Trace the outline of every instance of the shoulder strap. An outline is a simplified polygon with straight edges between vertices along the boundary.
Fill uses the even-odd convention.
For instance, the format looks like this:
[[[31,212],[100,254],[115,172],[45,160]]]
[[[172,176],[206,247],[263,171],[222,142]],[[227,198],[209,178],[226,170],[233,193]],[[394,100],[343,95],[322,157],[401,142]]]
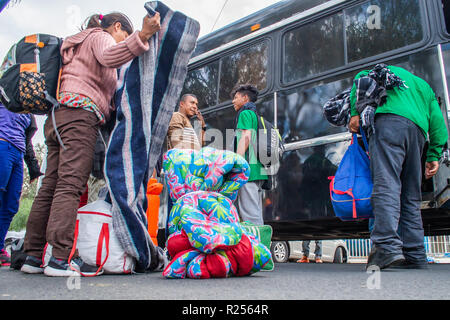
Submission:
[[[364,129],[363,129],[361,125],[360,126],[360,133],[362,137],[363,142],[367,153],[368,151],[369,153],[369,148],[367,140]]]

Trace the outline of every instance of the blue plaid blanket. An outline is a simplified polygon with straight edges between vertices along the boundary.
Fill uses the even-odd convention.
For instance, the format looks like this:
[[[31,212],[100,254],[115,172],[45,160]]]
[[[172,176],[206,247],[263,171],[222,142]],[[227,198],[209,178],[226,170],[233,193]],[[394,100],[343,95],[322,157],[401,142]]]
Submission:
[[[172,11],[160,1],[151,1],[146,4],[161,14],[161,30],[149,40],[150,49],[143,55],[136,58],[119,70],[119,79],[115,98],[116,112],[116,124],[111,136],[106,153],[105,166],[105,176],[109,191],[109,197],[112,204],[113,226],[122,246],[127,253],[136,258],[136,271],[151,271],[162,270],[167,262],[161,248],[154,246],[147,229],[146,206],[146,186],[149,176],[153,171],[160,156],[170,120],[180,95],[187,72],[187,66],[199,33],[199,23],[179,12]]]

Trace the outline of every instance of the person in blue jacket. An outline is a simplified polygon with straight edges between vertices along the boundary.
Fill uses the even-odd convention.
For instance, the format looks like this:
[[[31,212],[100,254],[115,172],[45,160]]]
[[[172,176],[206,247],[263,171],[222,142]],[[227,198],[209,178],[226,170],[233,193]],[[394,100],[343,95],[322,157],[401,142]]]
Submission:
[[[18,212],[23,180],[23,162],[25,159],[29,172],[30,182],[42,175],[38,161],[36,159],[31,140],[37,129],[36,122],[34,116],[30,114],[21,114],[10,112],[0,103],[0,207],[0,265],[5,266],[10,266],[10,256],[5,249],[5,238],[13,217]]]

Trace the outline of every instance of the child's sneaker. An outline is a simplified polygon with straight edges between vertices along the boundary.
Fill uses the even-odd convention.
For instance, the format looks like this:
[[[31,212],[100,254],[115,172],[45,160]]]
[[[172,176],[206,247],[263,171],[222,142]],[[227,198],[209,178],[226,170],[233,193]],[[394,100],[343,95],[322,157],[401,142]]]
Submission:
[[[0,266],[10,266],[11,262],[11,258],[8,252],[4,249],[0,250]]]
[[[103,270],[98,271],[98,267],[89,265],[87,264],[79,257],[72,259],[69,264],[67,260],[58,259],[52,256],[49,261],[48,265],[44,268],[44,274],[48,276],[61,277],[68,277],[76,275],[90,276],[94,276],[102,274]]]
[[[25,273],[30,274],[40,274],[44,272],[44,269],[42,265],[42,260],[36,257],[32,256],[27,256],[24,263],[21,268],[20,270]]]

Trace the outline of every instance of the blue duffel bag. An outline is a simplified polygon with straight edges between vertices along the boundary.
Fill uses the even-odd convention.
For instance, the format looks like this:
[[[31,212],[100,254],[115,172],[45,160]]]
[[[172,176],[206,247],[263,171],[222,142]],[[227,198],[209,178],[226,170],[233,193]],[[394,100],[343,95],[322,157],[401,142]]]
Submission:
[[[352,141],[340,163],[335,176],[329,177],[330,181],[330,195],[335,215],[343,221],[351,221],[363,219],[373,218],[373,212],[371,204],[371,197],[373,185],[370,168],[370,160],[368,154],[359,145],[357,141],[357,135],[353,134]],[[365,148],[368,152],[368,146],[366,137],[363,130],[360,130],[363,140]]]

